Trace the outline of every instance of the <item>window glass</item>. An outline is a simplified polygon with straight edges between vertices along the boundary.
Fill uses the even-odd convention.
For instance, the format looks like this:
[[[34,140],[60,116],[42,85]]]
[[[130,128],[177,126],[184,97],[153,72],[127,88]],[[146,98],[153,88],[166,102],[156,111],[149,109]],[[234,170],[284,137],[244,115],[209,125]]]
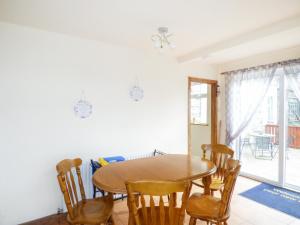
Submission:
[[[207,124],[207,112],[208,110],[207,105],[208,89],[208,85],[203,83],[193,83],[192,81],[191,86],[191,102],[190,100],[191,108],[191,121],[189,121],[193,124]]]

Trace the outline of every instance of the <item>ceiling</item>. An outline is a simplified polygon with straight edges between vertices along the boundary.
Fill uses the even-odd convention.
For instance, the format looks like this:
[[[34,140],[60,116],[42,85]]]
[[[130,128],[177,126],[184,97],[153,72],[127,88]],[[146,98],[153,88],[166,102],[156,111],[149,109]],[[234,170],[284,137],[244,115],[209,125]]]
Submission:
[[[266,51],[300,45],[300,0],[228,0],[224,1],[216,0],[0,0],[0,20],[60,33],[142,49],[152,49],[152,44],[150,38],[156,31],[159,26],[167,26],[174,35],[174,42],[177,46],[173,53],[180,62],[184,62],[201,58],[212,58],[211,61],[216,63]]]

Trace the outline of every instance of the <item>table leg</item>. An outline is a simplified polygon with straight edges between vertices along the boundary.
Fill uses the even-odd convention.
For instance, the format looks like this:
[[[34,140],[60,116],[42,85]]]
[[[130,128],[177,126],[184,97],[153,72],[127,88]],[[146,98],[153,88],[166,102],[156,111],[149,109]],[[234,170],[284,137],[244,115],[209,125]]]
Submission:
[[[202,181],[204,185],[204,194],[206,195],[210,195],[210,188],[209,188],[212,181],[212,180],[211,176],[207,176],[203,178],[202,177]]]
[[[132,209],[131,211],[130,207],[131,209],[130,200],[128,196],[127,200],[127,204],[129,212],[128,223],[128,225],[135,225],[135,222],[134,217],[132,213]],[[138,208],[138,202],[139,204],[138,200],[138,196],[135,197],[135,202]]]
[[[129,215],[128,218],[128,225],[134,225],[133,221],[133,217],[130,209],[130,202],[128,197],[127,201],[128,211]]]

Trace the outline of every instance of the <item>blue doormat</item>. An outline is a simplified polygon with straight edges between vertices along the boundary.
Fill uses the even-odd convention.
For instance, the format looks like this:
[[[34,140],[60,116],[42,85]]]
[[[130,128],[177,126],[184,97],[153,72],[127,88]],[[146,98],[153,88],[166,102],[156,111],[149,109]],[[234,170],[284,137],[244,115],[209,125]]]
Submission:
[[[269,184],[263,183],[242,193],[240,193],[240,195],[257,202],[290,215],[296,217],[296,218],[300,218],[300,193],[299,193],[282,188],[277,187]]]

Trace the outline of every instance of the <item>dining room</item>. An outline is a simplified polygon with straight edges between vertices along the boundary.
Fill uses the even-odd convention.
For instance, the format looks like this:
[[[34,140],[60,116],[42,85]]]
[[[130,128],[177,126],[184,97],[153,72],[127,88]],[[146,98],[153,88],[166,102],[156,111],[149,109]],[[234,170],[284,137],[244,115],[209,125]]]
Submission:
[[[148,225],[200,225],[204,224],[231,225],[300,225],[300,179],[299,175],[300,143],[300,2],[296,0],[232,0],[221,2],[216,0],[186,1],[133,0],[125,1],[43,0],[0,0],[0,150],[1,155],[0,198],[0,225],[50,225],[81,224]]]

